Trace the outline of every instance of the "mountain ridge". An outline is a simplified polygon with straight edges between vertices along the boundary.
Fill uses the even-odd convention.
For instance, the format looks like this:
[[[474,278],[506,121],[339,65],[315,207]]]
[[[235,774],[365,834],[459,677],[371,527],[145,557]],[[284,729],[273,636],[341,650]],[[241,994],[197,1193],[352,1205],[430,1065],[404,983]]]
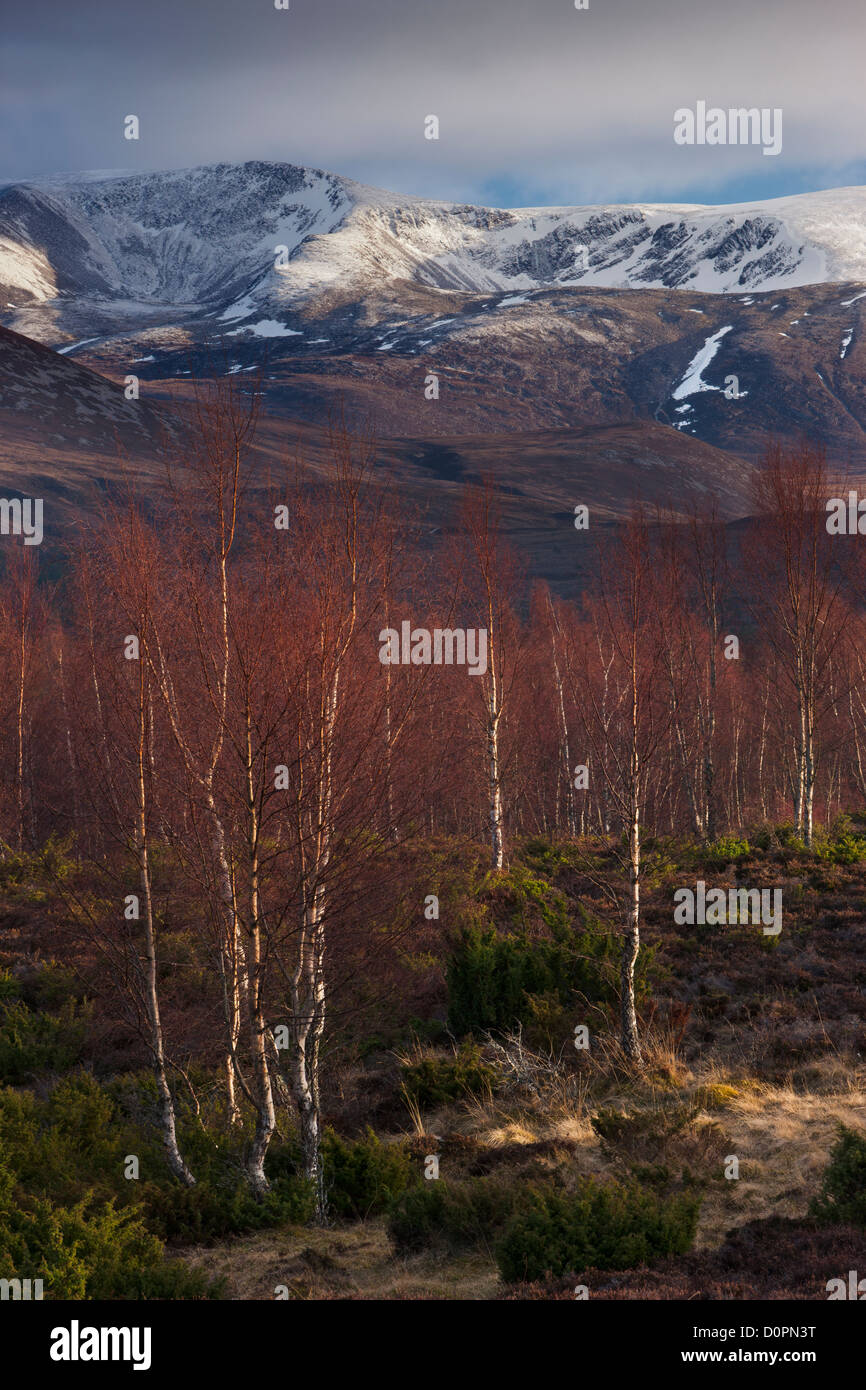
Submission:
[[[524,293],[543,288],[682,289],[711,294],[760,293],[821,283],[866,283],[866,188],[853,187],[732,205],[647,203],[504,209],[392,193],[322,170],[284,163],[250,161],[144,173],[64,175],[0,185],[0,323],[58,347],[88,327],[103,335],[174,323],[265,327],[260,336],[292,331],[280,317],[321,300],[354,301],[397,280],[425,289],[471,293]]]
[[[456,480],[494,471],[518,511],[535,507],[532,488],[547,490],[543,510],[566,514],[568,500],[586,498],[612,516],[645,488],[653,498],[720,486],[729,514],[745,513],[750,473],[772,438],[793,444],[805,435],[825,445],[835,471],[866,476],[866,189],[853,188],[721,208],[647,203],[575,209],[492,209],[392,194],[320,170],[253,161],[150,174],[67,176],[0,187],[0,324],[58,352],[52,370],[43,362],[30,388],[32,359],[25,343],[6,344],[1,422],[9,438],[9,469],[26,453],[42,473],[62,471],[63,456],[91,454],[107,476],[116,424],[104,436],[91,412],[96,381],[59,370],[74,360],[115,384],[98,409],[113,423],[129,377],[157,415],[197,377],[238,374],[240,389],[262,391],[277,453],[301,426],[309,443],[334,416],[375,432],[408,488],[447,494]],[[145,459],[154,451],[149,414],[142,408],[140,446],[130,450]],[[588,274],[572,274],[581,247]],[[660,265],[671,284],[652,284]],[[539,521],[539,549],[551,542]]]

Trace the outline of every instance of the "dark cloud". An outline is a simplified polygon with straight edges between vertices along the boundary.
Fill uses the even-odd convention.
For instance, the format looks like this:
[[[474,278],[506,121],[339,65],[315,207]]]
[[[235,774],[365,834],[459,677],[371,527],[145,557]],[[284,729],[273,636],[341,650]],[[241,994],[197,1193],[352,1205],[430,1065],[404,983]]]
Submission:
[[[588,11],[576,11],[572,0],[295,0],[288,11],[276,11],[272,0],[82,0],[36,4],[4,0],[0,77],[0,120],[4,134],[0,178],[9,179],[87,168],[158,168],[246,158],[272,158],[321,166],[402,191],[481,201],[498,191],[503,201],[585,201],[713,198],[742,190],[757,195],[866,179],[862,66],[864,27],[862,0],[729,0],[724,4],[678,0],[591,0]],[[778,159],[765,158],[757,148],[682,148],[672,144],[673,110],[701,99],[714,104],[782,107],[785,145]],[[141,117],[141,141],[124,141],[121,122],[129,112]],[[435,113],[441,122],[439,141],[423,139],[423,117]]]

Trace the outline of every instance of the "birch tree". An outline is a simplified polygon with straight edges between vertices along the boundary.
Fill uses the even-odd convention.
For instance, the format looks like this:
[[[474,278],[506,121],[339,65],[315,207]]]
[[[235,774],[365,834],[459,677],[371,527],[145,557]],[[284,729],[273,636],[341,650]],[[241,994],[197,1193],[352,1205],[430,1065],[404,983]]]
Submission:
[[[844,541],[835,544],[827,532],[825,503],[830,490],[824,451],[805,442],[792,451],[775,444],[769,449],[754,485],[757,518],[747,543],[750,583],[750,606],[773,657],[780,677],[780,693],[788,698],[792,712],[793,790],[796,827],[808,848],[812,845],[815,785],[821,749],[818,740],[821,721],[834,699],[833,667],[846,636]]]
[[[654,579],[654,561],[647,519],[638,512],[624,525],[621,540],[603,567],[597,597],[590,607],[590,623],[595,642],[587,641],[587,666],[593,649],[610,651],[613,659],[604,671],[606,708],[602,708],[597,680],[586,682],[590,712],[586,727],[594,754],[593,766],[601,776],[611,809],[621,828],[625,849],[613,849],[627,877],[626,893],[614,897],[623,916],[620,970],[620,1041],[626,1057],[638,1066],[642,1064],[635,995],[635,969],[640,948],[641,904],[641,832],[649,790],[669,717],[658,698],[662,640]]]

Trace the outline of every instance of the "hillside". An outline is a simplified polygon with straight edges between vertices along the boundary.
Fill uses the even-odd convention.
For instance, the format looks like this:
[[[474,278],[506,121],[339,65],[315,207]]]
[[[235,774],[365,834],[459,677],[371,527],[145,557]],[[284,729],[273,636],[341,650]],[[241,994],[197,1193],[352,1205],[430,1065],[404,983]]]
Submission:
[[[866,189],[853,188],[725,207],[655,204],[566,208],[495,209],[439,202],[374,189],[330,173],[286,164],[254,162],[148,174],[81,175],[0,188],[0,286],[23,331],[73,329],[77,310],[90,303],[115,331],[143,322],[170,322],[199,313],[232,325],[257,321],[264,336],[269,318],[302,300],[333,296],[355,299],[397,278],[438,289],[483,293],[581,285],[610,288],[688,289],[708,293],[752,293],[819,283],[866,280]]]
[[[804,433],[824,443],[839,470],[866,468],[863,332],[866,292],[866,189],[851,188],[733,207],[619,207],[502,210],[470,207],[397,196],[320,171],[279,164],[249,163],[163,173],[66,178],[0,189],[0,322],[120,381],[132,372],[157,397],[168,383],[217,372],[244,375],[266,363],[264,387],[270,416],[320,427],[337,412],[387,438],[434,440],[587,429],[657,423],[754,464],[773,435],[793,441]],[[502,484],[513,485],[503,460]]]

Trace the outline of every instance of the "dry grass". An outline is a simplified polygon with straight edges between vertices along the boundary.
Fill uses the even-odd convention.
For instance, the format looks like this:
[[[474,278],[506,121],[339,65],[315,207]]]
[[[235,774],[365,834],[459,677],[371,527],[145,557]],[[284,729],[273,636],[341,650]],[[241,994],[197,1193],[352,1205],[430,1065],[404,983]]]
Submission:
[[[603,1056],[574,1092],[540,1059],[516,1085],[496,1094],[411,1117],[411,1129],[437,1135],[442,1177],[456,1179],[480,1171],[521,1182],[551,1174],[621,1176],[636,1155],[612,1153],[592,1129],[591,1116],[600,1106],[653,1121],[670,1109],[691,1108],[690,1123],[667,1140],[663,1152],[640,1152],[640,1160],[689,1166],[707,1181],[695,1249],[700,1252],[721,1246],[730,1231],[766,1217],[803,1218],[817,1189],[840,1123],[866,1128],[866,1070],[846,1068],[830,1055],[815,1069],[814,1088],[763,1083],[715,1066],[693,1073],[672,1052],[657,1057],[642,1074],[623,1067],[620,1059]],[[228,1277],[227,1298],[272,1300],[276,1285],[287,1285],[292,1298],[431,1299],[491,1300],[503,1292],[492,1258],[480,1253],[452,1257],[431,1253],[400,1259],[393,1255],[382,1218],[332,1229],[294,1228],[261,1233],[213,1248],[188,1250],[182,1257],[198,1268]],[[726,1181],[723,1166],[731,1153],[738,1157],[740,1178]]]
[[[840,1123],[866,1129],[866,1069],[852,1070],[831,1054],[811,1067],[810,1086],[765,1083],[713,1066],[692,1073],[669,1048],[648,1049],[648,1067],[640,1074],[626,1067],[616,1055],[604,1057],[570,1097],[564,1082],[551,1076],[546,1086],[534,1072],[531,1085],[435,1114],[433,1127],[437,1133],[456,1132],[472,1140],[494,1162],[501,1154],[503,1167],[521,1168],[521,1147],[528,1160],[535,1146],[562,1143],[571,1151],[570,1169],[575,1173],[620,1177],[629,1163],[615,1161],[603,1147],[590,1122],[594,1112],[602,1107],[653,1119],[674,1108],[691,1104],[696,1112],[693,1122],[665,1148],[628,1155],[641,1161],[685,1166],[708,1180],[697,1240],[698,1248],[719,1244],[732,1227],[769,1216],[802,1217],[816,1192]],[[739,1179],[725,1179],[724,1173],[729,1154],[739,1158]]]
[[[732,1142],[729,1152],[739,1157],[740,1179],[713,1185],[707,1192],[701,1217],[696,1247],[716,1245],[730,1228],[758,1218],[776,1216],[803,1217],[820,1184],[821,1176],[840,1123],[859,1129],[866,1127],[866,1097],[862,1075],[849,1077],[849,1085],[834,1093],[806,1093],[788,1086],[750,1085],[724,1113],[725,1128]]]
[[[225,1298],[236,1300],[274,1300],[276,1286],[285,1285],[292,1299],[320,1299],[343,1298],[418,1300],[429,1299],[490,1300],[503,1291],[496,1268],[487,1256],[478,1254],[444,1258],[430,1253],[402,1259],[393,1255],[382,1219],[374,1219],[337,1229],[293,1227],[240,1238],[227,1245],[186,1250],[182,1256],[190,1266],[227,1278]]]

